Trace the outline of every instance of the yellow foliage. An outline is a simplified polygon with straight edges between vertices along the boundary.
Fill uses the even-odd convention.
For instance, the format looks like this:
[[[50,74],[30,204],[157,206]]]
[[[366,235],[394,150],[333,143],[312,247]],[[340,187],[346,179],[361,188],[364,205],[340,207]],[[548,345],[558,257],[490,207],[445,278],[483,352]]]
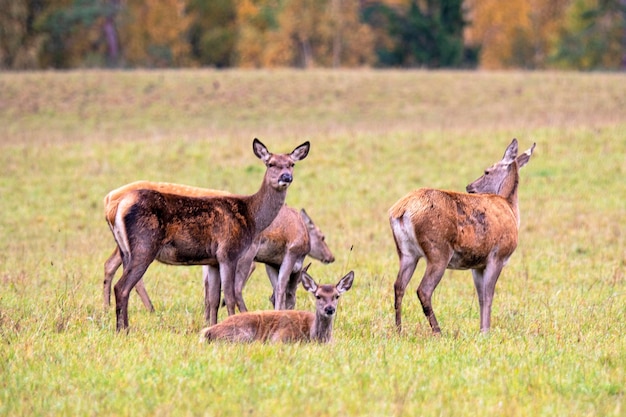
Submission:
[[[129,0],[127,4],[127,14],[124,25],[120,28],[120,37],[123,41],[125,59],[132,64],[146,64],[154,66],[181,66],[188,63],[190,48],[184,37],[191,23],[191,18],[185,15],[185,0]]]
[[[569,0],[555,0],[547,2],[542,0],[467,0],[466,5],[469,12],[470,25],[466,28],[465,35],[466,42],[471,46],[481,46],[480,59],[480,67],[487,69],[495,69],[522,66],[530,68],[543,67],[550,48],[550,42],[560,27],[562,16]]]

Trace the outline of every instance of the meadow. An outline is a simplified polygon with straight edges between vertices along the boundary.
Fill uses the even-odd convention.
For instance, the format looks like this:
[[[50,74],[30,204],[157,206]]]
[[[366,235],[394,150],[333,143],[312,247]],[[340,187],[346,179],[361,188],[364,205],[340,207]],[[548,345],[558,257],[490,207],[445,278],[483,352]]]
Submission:
[[[0,73],[0,415],[311,416],[625,416],[626,372],[626,74],[613,73],[326,70],[198,71],[95,71]],[[265,167],[252,153],[252,141],[256,136],[274,152],[288,152],[306,140],[312,142],[310,156],[297,164],[286,203],[305,209],[325,234],[337,261],[327,266],[314,261],[308,272],[318,281],[334,283],[349,270],[355,270],[354,288],[342,297],[331,344],[200,344],[198,335],[203,326],[203,296],[200,267],[176,267],[153,263],[144,278],[157,312],[147,313],[136,294],[131,295],[128,334],[116,334],[114,309],[102,306],[103,264],[116,245],[103,216],[102,198],[112,189],[138,179],[173,182],[250,194],[259,188]],[[519,139],[521,152],[537,142],[535,154],[521,173],[519,196],[521,216],[519,246],[498,280],[489,335],[479,334],[478,304],[470,271],[447,271],[432,299],[443,335],[434,338],[415,293],[425,265],[420,262],[403,303],[403,334],[395,333],[392,291],[399,265],[387,217],[388,207],[413,188],[432,187],[462,191],[490,165],[499,160],[513,136]],[[263,267],[257,267],[243,294],[250,309],[269,309],[270,286]],[[296,308],[313,310],[309,295],[300,287]]]

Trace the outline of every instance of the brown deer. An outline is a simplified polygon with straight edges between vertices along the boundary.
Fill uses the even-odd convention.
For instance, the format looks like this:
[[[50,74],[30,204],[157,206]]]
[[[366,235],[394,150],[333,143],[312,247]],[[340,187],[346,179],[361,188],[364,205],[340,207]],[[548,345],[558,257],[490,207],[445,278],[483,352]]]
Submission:
[[[232,195],[225,191],[195,187],[179,184],[163,182],[155,182],[142,180],[127,184],[111,191],[105,196],[104,201],[105,217],[107,222],[110,226],[114,224],[120,200],[128,193],[135,190],[146,189],[155,190],[163,193],[183,195],[194,197],[210,197],[222,195]],[[110,306],[110,298],[112,281],[116,272],[122,264],[122,256],[117,244],[114,251],[105,262],[104,267],[104,272],[103,299],[105,308]],[[135,289],[140,297],[145,307],[150,311],[154,311],[153,305],[143,283],[143,278],[136,283]]]
[[[232,342],[251,342],[255,341],[268,342],[304,342],[313,341],[323,343],[329,342],[332,338],[332,328],[340,295],[351,288],[355,276],[352,270],[335,285],[318,285],[315,281],[307,272],[308,266],[301,271],[302,286],[316,297],[316,313],[306,311],[284,310],[276,310],[241,313],[227,318],[223,321],[213,326],[203,329],[201,333],[201,340],[213,341],[220,340]]]
[[[266,171],[260,188],[255,194],[247,196],[230,195],[211,197],[193,197],[143,189],[131,191],[120,199],[114,222],[110,226],[121,253],[123,262],[123,274],[115,286],[117,331],[128,328],[128,298],[132,289],[142,277],[150,264],[155,260],[171,265],[211,265],[219,268],[220,278],[211,282],[211,312],[210,323],[216,323],[222,281],[224,285],[224,296],[229,314],[235,314],[235,302],[234,285],[237,261],[264,229],[271,224],[284,204],[288,187],[293,180],[294,163],[308,156],[310,145],[307,141],[288,154],[273,154],[256,138],[252,144],[255,155],[265,163]]]
[[[294,209],[284,205],[274,220],[260,235],[260,244],[247,250],[257,253],[254,260],[267,264],[266,269],[273,287],[277,281],[276,277],[283,261],[287,262],[286,269],[290,268],[289,263],[293,262],[292,270],[287,289],[286,308],[293,309],[295,305],[295,291],[303,261],[306,255],[325,263],[334,263],[334,256],[325,242],[325,236],[303,209],[299,213]],[[150,189],[165,193],[199,197],[207,197],[232,194],[224,191],[194,187],[180,184],[145,181],[137,181],[118,188],[108,193],[104,200],[105,216],[109,225],[114,222],[119,202],[123,196],[131,191],[141,189]],[[117,246],[105,263],[103,298],[105,308],[110,305],[111,286],[115,273],[122,264],[122,257]],[[238,266],[235,287],[235,295],[240,311],[246,311],[241,292],[254,267],[254,262],[246,267],[247,274]],[[135,289],[146,308],[150,311],[155,311],[142,279],[136,284]],[[202,272],[205,277],[205,286],[208,285],[208,275],[210,268],[205,265]],[[205,296],[205,317],[209,320],[208,296]],[[248,260],[250,256],[240,258]],[[212,272],[219,274],[218,270]]]
[[[517,247],[519,222],[518,193],[519,169],[527,164],[533,152],[535,145],[518,157],[518,142],[514,138],[504,153],[503,159],[486,170],[482,176],[465,188],[469,194],[426,188],[413,191],[394,204],[389,211],[389,218],[400,262],[400,266],[395,285],[395,309],[397,330],[401,332],[401,312],[403,295],[420,258],[426,258],[426,271],[416,292],[434,334],[441,332],[431,304],[431,297],[446,269],[471,269],[480,305],[480,328],[483,333],[489,330],[492,304],[496,283],[502,269]]]
[[[325,242],[325,236],[303,209],[299,213],[293,209],[284,207],[271,225],[261,233],[259,238],[239,261],[235,285],[235,292],[237,299],[237,306],[241,312],[247,311],[242,295],[243,289],[250,275],[245,272],[250,270],[254,261],[264,263],[273,289],[270,299],[276,310],[295,309],[296,291],[304,259],[308,255],[326,264],[334,262],[334,257]],[[203,267],[206,287],[209,277],[210,266]]]

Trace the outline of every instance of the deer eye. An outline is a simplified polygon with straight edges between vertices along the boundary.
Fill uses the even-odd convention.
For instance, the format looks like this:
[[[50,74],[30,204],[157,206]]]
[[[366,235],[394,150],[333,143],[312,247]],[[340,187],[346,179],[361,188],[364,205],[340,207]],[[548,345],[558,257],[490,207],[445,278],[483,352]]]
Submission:
[[[340,298],[340,295],[335,295],[334,299],[335,297],[335,301],[336,300]]]
[[[484,175],[489,175],[490,173],[490,171],[486,170],[484,171]]]
[[[316,295],[316,299],[318,299],[318,300],[322,298],[320,297],[322,296]]]

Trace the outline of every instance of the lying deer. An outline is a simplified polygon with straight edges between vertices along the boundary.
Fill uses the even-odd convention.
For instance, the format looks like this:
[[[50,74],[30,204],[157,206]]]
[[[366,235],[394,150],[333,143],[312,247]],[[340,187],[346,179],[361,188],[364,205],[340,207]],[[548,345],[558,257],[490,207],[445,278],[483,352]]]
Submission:
[[[295,290],[298,282],[299,272],[307,255],[324,263],[334,263],[334,256],[325,242],[325,236],[303,209],[299,213],[293,208],[283,206],[274,220],[260,235],[260,244],[250,247],[249,252],[256,252],[253,260],[264,263],[273,288],[275,289],[279,270],[291,271],[286,293],[286,308],[291,309],[295,308]],[[194,187],[178,184],[144,181],[137,181],[118,188],[108,193],[104,200],[105,216],[109,225],[114,222],[119,202],[127,193],[140,189],[150,189],[165,193],[199,197],[207,197],[232,194],[224,191]],[[105,307],[109,307],[112,281],[116,272],[122,264],[122,257],[117,246],[105,263],[103,298]],[[235,297],[240,311],[246,311],[242,295],[242,289],[254,268],[254,264],[239,268],[238,264],[235,286]],[[155,310],[143,283],[143,279],[136,284],[135,289],[146,308],[150,311]],[[205,320],[209,320],[208,295],[205,299]],[[205,265],[203,271],[206,286],[208,282],[209,267]],[[248,260],[248,255],[241,258]],[[275,299],[273,292],[271,300]]]
[[[173,265],[211,265],[219,268],[220,278],[211,280],[210,323],[216,323],[222,281],[224,285],[224,296],[229,314],[235,314],[235,302],[234,285],[237,261],[264,229],[271,224],[284,204],[288,187],[293,180],[294,163],[308,156],[310,145],[307,141],[288,154],[273,154],[256,138],[253,143],[254,154],[265,163],[266,171],[260,188],[255,194],[248,196],[228,195],[212,197],[192,197],[144,189],[131,191],[120,199],[114,222],[110,226],[121,253],[123,262],[123,274],[115,286],[117,331],[128,328],[128,298],[132,289],[143,276],[148,267],[154,260]]]
[[[351,288],[355,276],[352,270],[335,285],[318,285],[307,272],[309,265],[301,271],[301,279],[303,287],[316,296],[316,312],[288,310],[274,310],[243,313],[231,316],[216,325],[203,329],[201,333],[201,341],[222,340],[232,342],[251,342],[256,341],[269,342],[303,342],[314,341],[324,343],[329,342],[332,337],[332,328],[340,295]]]
[[[427,263],[425,273],[416,292],[434,334],[441,332],[431,304],[431,298],[446,269],[471,269],[480,304],[480,328],[483,333],[489,330],[492,303],[497,280],[504,266],[516,248],[520,220],[517,194],[519,178],[519,169],[527,164],[533,152],[535,145],[518,157],[518,142],[514,138],[504,153],[503,159],[486,170],[482,176],[466,187],[469,194],[426,188],[413,191],[394,204],[389,211],[389,218],[400,262],[400,266],[395,285],[395,309],[397,330],[401,331],[401,310],[404,293],[420,258],[425,258]]]

